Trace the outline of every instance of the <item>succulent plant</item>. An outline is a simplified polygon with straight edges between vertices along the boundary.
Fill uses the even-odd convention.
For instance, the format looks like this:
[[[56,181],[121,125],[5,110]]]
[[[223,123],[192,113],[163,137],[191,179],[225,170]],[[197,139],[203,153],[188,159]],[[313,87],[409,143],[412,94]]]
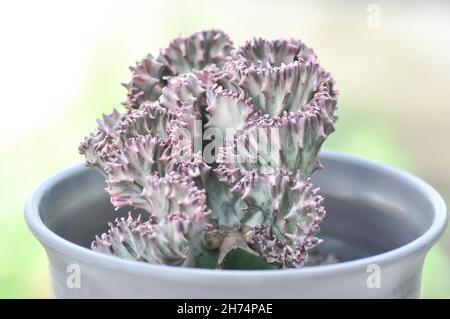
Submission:
[[[232,251],[238,249],[259,258],[272,267],[289,268],[303,266],[311,249],[321,242],[316,236],[325,213],[322,197],[310,178],[314,171],[321,167],[318,156],[322,144],[334,129],[337,94],[332,76],[321,67],[314,52],[299,40],[274,40],[254,39],[235,49],[226,33],[214,30],[196,33],[186,38],[177,38],[156,57],[148,55],[131,69],[133,78],[125,86],[128,91],[124,112],[115,111],[98,121],[98,129],[81,143],[80,152],[85,155],[87,165],[96,169],[104,175],[113,206],[130,210],[128,218],[121,218],[110,224],[107,232],[95,238],[91,249],[123,258],[157,264],[193,267],[199,266],[202,256],[214,256],[211,267],[222,267]]]

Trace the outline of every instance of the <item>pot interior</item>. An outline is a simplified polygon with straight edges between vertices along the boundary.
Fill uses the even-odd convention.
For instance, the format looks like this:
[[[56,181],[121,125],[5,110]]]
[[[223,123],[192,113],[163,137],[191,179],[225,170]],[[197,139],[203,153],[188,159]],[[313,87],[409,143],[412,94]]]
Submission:
[[[320,238],[325,240],[317,249],[320,253],[332,253],[341,261],[347,261],[382,253],[399,247],[412,241],[421,235],[430,227],[433,217],[433,206],[426,194],[412,181],[401,174],[370,162],[324,153],[321,159],[325,168],[315,173],[313,179],[314,184],[321,188],[321,192],[324,197],[327,215],[321,226]],[[39,208],[42,220],[51,230],[63,238],[84,247],[89,247],[95,235],[107,231],[107,222],[127,214],[127,210],[114,211],[105,190],[104,178],[97,172],[84,168],[71,169],[64,179],[59,179],[47,189]]]

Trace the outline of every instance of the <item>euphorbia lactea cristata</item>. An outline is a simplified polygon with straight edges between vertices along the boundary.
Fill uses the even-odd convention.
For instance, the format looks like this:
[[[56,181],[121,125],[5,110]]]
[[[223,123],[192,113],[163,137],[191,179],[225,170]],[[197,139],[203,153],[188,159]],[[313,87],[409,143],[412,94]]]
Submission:
[[[197,32],[186,38],[177,38],[156,57],[148,55],[131,69],[133,78],[125,86],[128,92],[123,113],[116,111],[100,120],[96,132],[87,137],[80,147],[80,153],[85,154],[87,165],[100,171],[105,177],[112,204],[117,208],[128,207],[131,211],[128,218],[117,219],[106,233],[96,237],[92,245],[94,250],[128,259],[160,264],[193,267],[197,265],[198,258],[205,253],[216,252],[216,266],[220,267],[230,251],[240,249],[263,258],[268,263],[282,268],[301,267],[308,257],[308,251],[321,242],[316,236],[325,213],[319,190],[313,187],[310,176],[320,166],[318,154],[323,142],[334,129],[337,92],[333,88],[333,79],[319,64],[313,51],[298,40],[274,40],[254,39],[235,49],[227,34],[216,30]]]

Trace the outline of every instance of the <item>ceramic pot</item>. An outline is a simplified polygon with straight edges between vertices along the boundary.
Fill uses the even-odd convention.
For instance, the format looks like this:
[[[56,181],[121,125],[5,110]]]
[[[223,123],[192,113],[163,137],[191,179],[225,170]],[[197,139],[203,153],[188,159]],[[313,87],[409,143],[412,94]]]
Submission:
[[[341,261],[336,264],[284,270],[223,270],[182,268],[156,265],[124,260],[92,251],[88,248],[95,235],[104,232],[106,223],[119,215],[125,215],[125,211],[114,212],[106,192],[104,178],[98,173],[81,165],[66,169],[49,178],[36,189],[26,205],[25,216],[29,227],[45,248],[48,258],[53,296],[57,298],[415,298],[420,296],[421,278],[423,263],[429,249],[437,242],[447,225],[446,207],[440,195],[430,186],[418,178],[394,168],[352,156],[331,152],[322,152],[320,159],[325,168],[313,174],[313,183],[320,187],[325,200],[327,215],[322,225],[321,237],[325,242],[318,247],[319,253],[333,252]]]

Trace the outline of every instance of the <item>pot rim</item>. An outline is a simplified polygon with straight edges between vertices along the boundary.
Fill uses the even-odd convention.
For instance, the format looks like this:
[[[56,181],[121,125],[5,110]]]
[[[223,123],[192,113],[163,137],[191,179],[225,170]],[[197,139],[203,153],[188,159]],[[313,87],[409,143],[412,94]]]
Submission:
[[[407,244],[386,252],[363,258],[333,264],[294,269],[254,270],[245,270],[186,268],[164,265],[157,265],[121,259],[117,257],[99,253],[64,239],[49,229],[42,220],[39,213],[39,206],[48,189],[63,180],[84,170],[85,166],[79,163],[56,173],[42,182],[29,197],[25,206],[25,219],[28,226],[36,238],[40,240],[43,245],[81,261],[98,265],[102,267],[123,272],[145,275],[157,275],[173,279],[190,277],[201,278],[206,281],[210,276],[219,277],[254,277],[269,279],[275,276],[307,276],[343,273],[351,272],[371,264],[385,265],[408,256],[417,254],[431,248],[438,240],[446,228],[448,221],[447,209],[443,199],[436,190],[427,183],[415,176],[409,173],[385,164],[334,151],[322,151],[321,154],[331,159],[348,162],[376,170],[383,170],[398,178],[405,180],[427,196],[433,205],[433,219],[429,228],[421,235]]]

